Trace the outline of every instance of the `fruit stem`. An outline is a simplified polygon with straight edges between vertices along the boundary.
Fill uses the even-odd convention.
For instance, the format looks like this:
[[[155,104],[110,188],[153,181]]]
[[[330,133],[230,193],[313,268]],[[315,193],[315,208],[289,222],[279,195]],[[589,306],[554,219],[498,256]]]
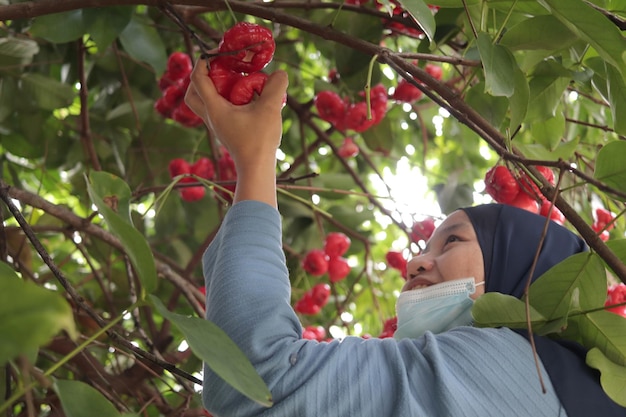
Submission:
[[[365,87],[365,96],[367,107],[367,120],[372,120],[371,103],[370,91],[371,89],[371,78],[372,80],[373,67],[379,56],[378,54],[374,54],[372,58],[369,63],[368,70],[367,79]]]

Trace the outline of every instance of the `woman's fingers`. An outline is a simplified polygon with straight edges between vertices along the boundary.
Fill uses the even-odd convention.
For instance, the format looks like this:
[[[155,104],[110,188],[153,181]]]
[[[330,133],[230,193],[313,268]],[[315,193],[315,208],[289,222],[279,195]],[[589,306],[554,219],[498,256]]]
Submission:
[[[259,105],[268,105],[272,106],[276,105],[282,107],[286,98],[286,92],[288,85],[288,77],[286,72],[281,70],[277,70],[269,76],[263,88],[261,95],[257,98],[256,103]]]

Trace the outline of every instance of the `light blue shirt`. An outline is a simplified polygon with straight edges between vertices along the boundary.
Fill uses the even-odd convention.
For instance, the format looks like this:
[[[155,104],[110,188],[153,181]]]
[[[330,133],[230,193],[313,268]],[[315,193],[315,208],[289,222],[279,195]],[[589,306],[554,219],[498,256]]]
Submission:
[[[221,327],[245,353],[272,392],[274,407],[265,408],[243,396],[205,367],[202,399],[205,407],[216,416],[355,417],[463,416],[472,417],[566,417],[543,366],[539,366],[547,392],[542,393],[530,345],[524,338],[508,329],[485,329],[462,327],[436,335],[428,332],[422,338],[401,340],[351,337],[323,344],[301,338],[302,328],[290,304],[290,283],[282,246],[281,218],[279,212],[269,205],[254,201],[244,201],[236,204],[229,210],[218,233],[204,255],[203,262],[207,293],[207,318]]]

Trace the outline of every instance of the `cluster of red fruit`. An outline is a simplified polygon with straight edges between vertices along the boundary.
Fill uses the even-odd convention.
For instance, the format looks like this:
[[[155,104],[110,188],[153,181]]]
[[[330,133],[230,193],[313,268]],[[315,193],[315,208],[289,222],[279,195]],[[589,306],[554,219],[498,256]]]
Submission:
[[[552,203],[544,197],[530,177],[523,171],[519,176],[515,175],[506,165],[497,165],[488,170],[484,180],[487,193],[498,203],[507,204],[514,206],[539,214],[546,216],[550,213],[550,219],[560,224],[564,223],[565,219],[564,215],[556,207],[552,207]],[[550,184],[554,185],[555,181],[554,173],[549,167],[543,166],[536,166],[536,168]]]
[[[330,282],[337,282],[343,280],[351,270],[347,260],[343,256],[349,248],[351,242],[349,237],[340,232],[331,232],[326,236],[323,249],[315,249],[311,250],[306,254],[302,264],[303,269],[308,273],[314,276],[321,276],[328,273]]]
[[[234,182],[237,178],[234,162],[226,149],[221,148],[221,155],[217,161],[217,173],[212,161],[206,157],[202,157],[192,164],[181,158],[176,158],[170,161],[168,168],[171,179],[183,175],[179,182],[183,184],[195,183],[198,180],[193,176],[208,180],[215,180],[229,182]],[[186,186],[179,189],[181,197],[184,201],[191,202],[197,201],[203,198],[205,194],[205,187],[200,185]],[[221,186],[228,191],[216,190],[216,194],[228,203],[232,203],[232,194],[235,190],[235,183],[231,184],[225,184]]]
[[[308,325],[303,330],[303,339],[316,340],[320,342],[326,338],[326,332],[323,326]]]
[[[268,77],[265,73],[259,72],[272,60],[275,49],[275,43],[271,30],[257,24],[245,22],[239,22],[225,32],[219,44],[217,57],[211,61],[209,75],[220,95],[236,105],[248,104],[255,96],[261,93]]]
[[[185,160],[181,158],[177,158],[170,161],[169,166],[169,172],[172,179],[181,175],[186,175],[178,181],[183,184],[198,182],[192,175],[209,180],[213,179],[215,172],[213,164],[211,160],[205,157],[202,157],[194,163],[190,164]],[[179,191],[183,200],[189,202],[197,201],[203,198],[205,194],[205,187],[200,185],[201,186],[192,186],[179,188]]]
[[[166,71],[159,80],[159,87],[163,95],[156,101],[154,106],[157,112],[164,117],[174,120],[186,127],[195,127],[199,126],[204,122],[184,103],[184,97],[190,82],[189,76],[192,70],[192,63],[190,57],[186,54],[182,52],[174,52],[168,58]]]
[[[314,276],[321,276],[328,273],[329,281],[334,283],[342,280],[347,277],[351,268],[348,263],[347,259],[343,256],[349,248],[351,242],[348,236],[340,232],[331,232],[326,236],[323,249],[313,249],[307,252],[302,262],[303,269],[308,273]],[[327,301],[330,293],[330,286],[327,284],[318,284],[305,293],[295,304],[294,309],[303,314],[314,314],[318,313]]]
[[[405,79],[403,77],[398,83],[392,96],[392,99],[398,102],[411,104],[418,100],[423,96],[423,92],[417,87]],[[424,70],[435,79],[441,80],[443,74],[443,70],[441,66],[429,63],[425,65]]]
[[[606,309],[622,316],[626,318],[626,305],[617,306],[614,305],[626,303],[626,284],[622,283],[609,285],[605,306],[616,306],[612,307]]]
[[[592,225],[592,229],[597,233],[599,233],[599,237],[604,241],[607,241],[609,238],[609,231],[614,228],[614,214],[602,207],[598,207],[595,211],[595,217],[594,222]]]
[[[323,307],[327,304],[330,296],[330,285],[326,283],[319,283],[303,294],[303,296],[294,304],[294,310],[299,313],[309,315],[313,315],[319,313]]]
[[[387,111],[387,107],[388,97],[386,88],[382,84],[378,84],[370,90],[371,120],[368,116],[368,107],[366,101],[360,101],[353,104],[347,96],[343,98],[333,91],[329,90],[322,91],[317,94],[314,99],[314,104],[320,118],[330,123],[338,130],[343,132],[348,129],[358,132],[363,132],[379,123],[384,117]],[[364,97],[365,93],[361,92],[360,96]]]

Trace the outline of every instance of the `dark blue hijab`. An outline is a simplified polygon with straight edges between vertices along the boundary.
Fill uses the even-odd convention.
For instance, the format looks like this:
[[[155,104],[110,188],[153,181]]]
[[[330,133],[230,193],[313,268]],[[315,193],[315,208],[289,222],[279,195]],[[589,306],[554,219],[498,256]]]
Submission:
[[[546,218],[512,206],[497,204],[488,204],[469,208],[462,209],[468,216],[473,225],[483,253],[485,276],[485,292],[498,292],[521,298],[523,294],[533,261],[545,226]],[[538,353],[549,375],[556,392],[569,417],[612,416],[626,416],[626,408],[621,407],[611,400],[602,389],[599,382],[599,373],[585,364],[586,350],[579,344],[568,341],[551,339],[534,335],[534,339]],[[532,282],[553,266],[570,256],[588,250],[585,242],[572,232],[554,222],[550,222],[533,274]],[[528,338],[526,330],[517,332]]]

